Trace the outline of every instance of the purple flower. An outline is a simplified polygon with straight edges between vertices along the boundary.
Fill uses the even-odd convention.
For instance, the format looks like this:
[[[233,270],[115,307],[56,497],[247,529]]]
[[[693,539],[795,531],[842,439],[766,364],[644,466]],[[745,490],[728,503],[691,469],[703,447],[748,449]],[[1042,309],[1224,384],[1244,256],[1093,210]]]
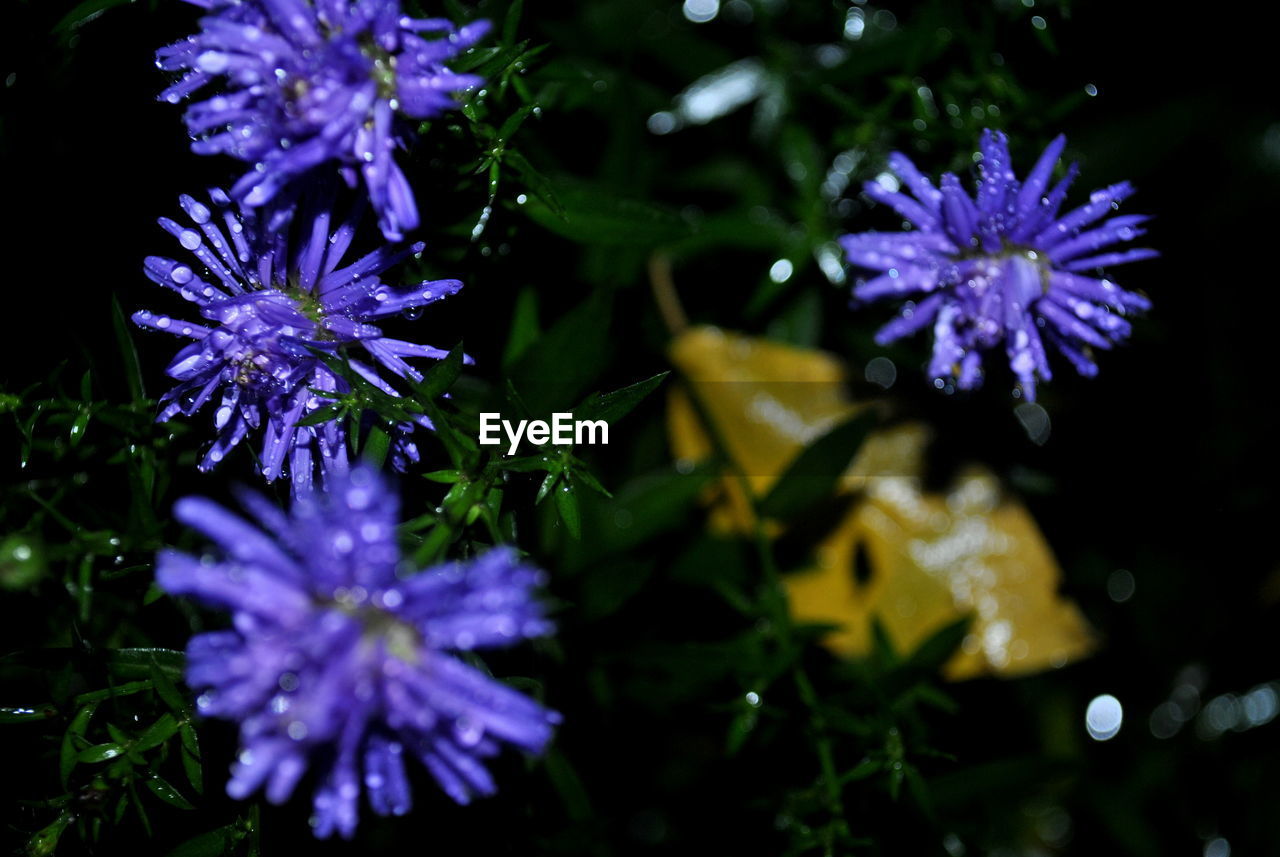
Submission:
[[[299,495],[288,515],[258,496],[246,493],[242,500],[263,530],[203,498],[185,498],[175,506],[175,517],[217,542],[223,554],[215,560],[167,550],[157,557],[157,582],[164,590],[232,611],[232,630],[196,634],[187,645],[187,682],[199,692],[197,707],[201,714],[239,722],[241,747],[226,790],[241,799],[264,786],[268,801],[284,803],[308,768],[317,775],[312,823],[316,836],[354,835],[362,784],[375,813],[404,815],[412,806],[404,758],[419,758],[447,794],[461,804],[496,790],[483,762],[504,743],[536,754],[545,747],[560,716],[449,653],[506,646],[553,630],[532,594],[544,574],[520,561],[510,548],[497,548],[471,560],[408,573],[397,547],[398,500],[373,470],[361,464],[325,491]]]
[[[271,482],[289,466],[295,491],[308,489],[317,466],[325,479],[348,468],[345,428],[337,419],[302,426],[307,416],[333,402],[324,394],[349,392],[349,384],[325,364],[311,348],[345,357],[353,370],[390,395],[398,395],[375,365],[403,379],[423,377],[405,358],[441,359],[446,351],[385,336],[373,322],[432,303],[457,292],[463,285],[457,280],[427,281],[399,290],[382,283],[378,275],[424,245],[396,250],[385,245],[343,267],[342,262],[354,235],[359,211],[335,227],[329,206],[309,203],[297,209],[291,243],[289,223],[269,229],[259,221],[257,209],[234,208],[224,192],[213,190],[213,209],[184,194],[179,200],[192,224],[188,227],[164,217],[158,221],[195,258],[190,264],[163,257],[148,257],[143,268],[150,279],[198,305],[203,324],[145,311],[133,314],[135,324],[192,340],[171,361],[166,372],[179,383],[160,399],[162,423],[180,413],[189,416],[217,397],[213,420],[218,435],[198,466],[209,471],[251,432],[262,432],[261,472]],[[399,469],[419,459],[418,449],[408,436],[415,426],[406,422],[393,431],[392,463]],[[357,346],[372,359],[373,366],[352,355]],[[430,421],[420,416],[416,424],[430,428]]]
[[[411,186],[393,158],[393,150],[404,146],[410,120],[429,120],[457,106],[450,94],[481,84],[478,76],[454,73],[445,65],[481,38],[490,27],[484,20],[458,28],[446,19],[416,19],[401,15],[399,0],[187,0],[208,10],[198,33],[156,52],[159,68],[183,73],[183,77],[159,96],[173,104],[222,77],[221,91],[189,106],[184,117],[197,154],[226,154],[254,165],[231,189],[231,196],[253,207],[267,202],[298,177],[335,161],[348,184],[354,186],[360,173],[387,240],[399,241],[420,222]]]
[[[929,372],[940,388],[952,377],[962,390],[981,386],[983,354],[1002,345],[1026,399],[1034,400],[1037,379],[1051,379],[1045,341],[1062,353],[1083,376],[1097,374],[1092,348],[1106,349],[1129,336],[1130,325],[1123,315],[1150,308],[1149,300],[1102,277],[1102,268],[1157,256],[1153,249],[1105,249],[1143,235],[1144,215],[1120,215],[1098,223],[1134,191],[1126,181],[1092,193],[1088,203],[1060,217],[1059,209],[1078,168],[1073,164],[1055,185],[1049,181],[1066,141],[1061,135],[1047,147],[1023,183],[1014,174],[1005,134],[988,130],[983,132],[976,197],[969,197],[954,174],[945,173],[937,189],[904,154],[894,153],[888,162],[910,194],[897,191],[897,183],[867,182],[868,196],[891,207],[915,228],[901,233],[868,232],[840,238],[851,263],[882,274],[857,285],[853,294],[860,301],[908,298],[899,316],[880,329],[875,340],[883,345],[932,325],[935,340]]]

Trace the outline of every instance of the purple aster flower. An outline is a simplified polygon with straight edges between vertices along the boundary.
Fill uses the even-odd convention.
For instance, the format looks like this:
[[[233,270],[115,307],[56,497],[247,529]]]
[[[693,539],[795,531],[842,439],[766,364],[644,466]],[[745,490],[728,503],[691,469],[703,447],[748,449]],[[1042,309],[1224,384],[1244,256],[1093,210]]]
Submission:
[[[217,436],[198,466],[209,471],[251,432],[262,431],[261,471],[269,482],[289,468],[295,490],[306,490],[317,467],[325,478],[348,469],[345,430],[338,420],[300,425],[308,415],[333,402],[324,394],[349,392],[349,385],[311,349],[345,357],[353,370],[388,394],[398,395],[377,367],[403,379],[423,377],[405,358],[443,359],[447,351],[384,336],[376,321],[435,302],[457,292],[463,285],[457,280],[426,281],[400,290],[380,282],[380,274],[424,246],[381,247],[346,265],[341,264],[355,233],[359,211],[335,226],[329,205],[308,203],[297,210],[291,243],[289,226],[268,230],[258,219],[259,210],[233,206],[224,192],[212,190],[213,209],[185,194],[179,200],[192,225],[161,218],[159,222],[195,259],[189,263],[161,257],[148,257],[143,268],[152,281],[175,291],[199,308],[202,324],[142,310],[132,316],[136,324],[191,340],[171,361],[166,372],[179,383],[160,399],[162,423],[180,413],[189,416],[215,399],[214,420]],[[406,422],[393,431],[392,462],[400,470],[420,456],[409,435],[416,426]],[[367,363],[352,354],[358,346],[372,361]],[[417,426],[432,427],[426,417],[418,417]]]
[[[299,176],[335,161],[349,186],[361,175],[385,236],[395,242],[419,225],[418,210],[409,184],[393,157],[393,150],[406,144],[409,120],[429,120],[457,106],[451,94],[480,84],[478,76],[454,73],[445,65],[481,38],[490,27],[484,20],[458,28],[447,20],[403,17],[397,0],[187,0],[208,10],[198,33],[157,52],[158,67],[184,76],[159,96],[173,104],[222,77],[221,91],[191,105],[184,116],[197,154],[227,154],[254,165],[231,189],[231,196],[253,207],[267,202]]]
[[[1122,316],[1150,308],[1149,300],[1102,277],[1101,268],[1155,257],[1155,250],[1112,248],[1144,234],[1142,215],[1107,216],[1134,190],[1126,181],[1092,193],[1088,203],[1061,216],[1058,212],[1078,168],[1073,164],[1056,184],[1049,181],[1066,141],[1061,135],[1047,147],[1023,183],[1014,174],[1005,134],[983,131],[976,197],[965,193],[956,174],[944,173],[938,188],[899,152],[888,161],[911,195],[875,181],[865,184],[866,194],[896,210],[914,228],[901,233],[870,232],[843,236],[840,240],[852,264],[882,273],[854,287],[858,301],[908,298],[899,316],[880,329],[875,340],[883,345],[932,325],[935,340],[929,371],[940,388],[952,377],[962,390],[981,386],[983,355],[1001,345],[1027,399],[1034,400],[1037,379],[1051,379],[1045,341],[1062,353],[1083,376],[1097,374],[1092,348],[1107,349],[1130,335],[1130,323]]]
[[[360,464],[324,492],[309,492],[297,497],[288,516],[256,494],[245,493],[243,500],[263,530],[203,498],[184,498],[175,507],[176,518],[216,541],[223,553],[215,560],[167,550],[157,557],[157,582],[164,590],[232,611],[233,629],[197,634],[187,645],[187,682],[198,691],[197,708],[204,715],[239,722],[241,747],[226,790],[241,799],[262,787],[272,803],[286,802],[308,768],[317,775],[312,823],[316,836],[355,833],[361,784],[377,814],[405,814],[412,804],[404,757],[417,757],[451,798],[465,805],[473,796],[493,794],[495,785],[483,762],[506,744],[537,754],[545,747],[560,716],[457,658],[452,652],[506,646],[553,630],[532,594],[544,576],[502,547],[471,560],[407,573],[395,540],[399,501],[372,469]]]

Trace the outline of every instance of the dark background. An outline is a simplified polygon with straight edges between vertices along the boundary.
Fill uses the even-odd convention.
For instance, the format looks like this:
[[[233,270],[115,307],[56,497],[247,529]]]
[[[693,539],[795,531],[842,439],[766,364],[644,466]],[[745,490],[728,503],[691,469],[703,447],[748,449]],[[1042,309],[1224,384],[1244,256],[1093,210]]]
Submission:
[[[926,764],[934,815],[870,788],[850,802],[850,825],[872,854],[936,854],[952,833],[974,854],[1208,854],[1222,836],[1234,854],[1275,854],[1277,725],[1210,735],[1201,713],[1170,738],[1156,739],[1147,721],[1162,702],[1236,694],[1275,679],[1280,581],[1274,531],[1278,295],[1272,261],[1280,166],[1273,9],[1245,4],[1186,7],[1139,3],[892,5],[895,29],[854,42],[845,89],[866,115],[840,114],[812,77],[811,47],[838,41],[847,3],[794,0],[774,13],[757,3],[752,21],[691,24],[667,1],[528,2],[521,36],[551,45],[530,77],[546,96],[542,117],[520,134],[530,160],[558,181],[589,180],[596,192],[648,200],[697,219],[762,204],[793,225],[807,222],[801,193],[786,177],[786,127],[805,128],[823,165],[855,140],[869,151],[846,196],[878,171],[888,148],[904,148],[927,173],[953,167],[973,149],[981,122],[913,131],[908,106],[887,96],[900,78],[976,86],[997,50],[1014,89],[999,104],[1021,173],[1053,134],[1065,131],[1083,172],[1070,199],[1127,177],[1140,189],[1125,210],[1156,215],[1147,240],[1163,257],[1112,273],[1122,285],[1148,293],[1156,307],[1090,382],[1063,371],[1041,393],[1053,427],[1047,445],[1032,445],[1013,416],[1006,377],[995,372],[980,394],[941,396],[922,379],[923,339],[894,347],[900,375],[892,394],[937,426],[936,479],[962,461],[981,460],[1000,471],[1033,511],[1064,569],[1066,586],[1104,638],[1098,655],[1056,673],[1016,681],[980,680],[949,687],[957,712],[929,715],[929,744],[955,758]],[[152,51],[191,29],[195,11],[177,2],[113,8],[68,39],[50,32],[71,4],[6,0],[0,29],[0,155],[3,159],[4,392],[17,393],[63,364],[69,391],[92,364],[96,397],[123,397],[109,304],[177,308],[141,275],[141,257],[175,251],[154,218],[177,213],[176,194],[226,181],[231,163],[190,155],[177,109],[153,100],[162,83]],[[693,513],[669,539],[637,548],[626,561],[651,570],[623,608],[605,619],[566,612],[556,651],[497,661],[543,677],[552,703],[567,715],[557,749],[585,790],[585,804],[566,797],[565,775],[504,758],[501,797],[459,811],[418,781],[418,808],[408,820],[363,820],[362,853],[420,848],[439,853],[782,853],[789,840],[774,824],[787,789],[814,776],[807,756],[782,740],[724,758],[726,712],[741,689],[721,675],[695,693],[655,689],[638,654],[657,644],[714,640],[738,631],[733,618],[664,574],[702,527]],[[496,377],[516,293],[533,286],[550,321],[594,291],[613,293],[612,352],[597,386],[618,386],[665,369],[662,329],[644,284],[641,249],[566,239],[528,220],[506,197],[479,243],[456,227],[484,200],[465,180],[438,203],[425,155],[419,188],[438,270],[467,280],[461,296],[420,322],[421,339],[448,348],[464,337],[480,376]],[[859,365],[880,352],[868,338],[888,309],[846,310],[847,298],[809,262],[763,310],[750,305],[778,249],[725,244],[677,253],[676,279],[692,319],[761,334],[805,312],[812,341]],[[662,137],[648,133],[644,120],[699,76],[739,57],[760,55],[795,88],[781,130],[753,132],[752,108]],[[39,810],[13,802],[46,795],[47,746],[24,736],[0,731],[10,835],[28,834],[45,822]],[[68,644],[57,585],[4,594],[0,628],[4,650]],[[592,461],[611,488],[667,460],[655,398]],[[208,787],[198,823],[173,812],[157,823],[156,850],[231,816],[217,777],[231,749],[229,728],[208,728]],[[104,587],[141,642],[181,648],[185,621],[173,607],[135,608],[144,579]],[[1116,739],[1096,744],[1083,732],[1084,705],[1103,692],[1124,703],[1125,725]],[[300,809],[266,811],[264,853],[308,848]],[[176,471],[170,498],[192,489],[217,496],[250,473],[243,456],[212,477]],[[137,335],[151,396],[173,347],[160,336]],[[883,226],[883,213],[827,210],[830,233]],[[107,504],[128,486],[108,475],[91,481],[85,504]],[[585,577],[564,575],[550,585],[555,597],[581,604]],[[1131,571],[1136,591],[1121,604],[1107,594],[1115,570]],[[949,47],[931,55],[918,47],[940,25],[954,33]],[[98,850],[118,850],[141,834],[124,826]],[[175,453],[197,449],[206,426],[198,419]],[[13,499],[3,522],[12,533],[26,526]],[[555,549],[526,544],[555,569]],[[1044,15],[1049,39],[1038,36],[1029,16]],[[479,13],[500,19],[507,5],[490,2]],[[68,833],[66,854],[83,847]]]

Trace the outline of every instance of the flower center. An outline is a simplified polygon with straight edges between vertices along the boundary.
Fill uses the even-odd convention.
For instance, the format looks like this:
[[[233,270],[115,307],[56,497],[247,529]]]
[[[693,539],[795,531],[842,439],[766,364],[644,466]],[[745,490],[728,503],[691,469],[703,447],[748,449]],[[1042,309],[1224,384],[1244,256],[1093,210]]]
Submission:
[[[418,630],[389,610],[391,595],[400,596],[395,590],[374,594],[372,602],[363,587],[356,586],[349,589],[342,587],[335,591],[333,599],[325,604],[355,619],[362,625],[361,646],[372,647],[380,642],[388,654],[405,663],[412,665],[420,664],[424,643]]]

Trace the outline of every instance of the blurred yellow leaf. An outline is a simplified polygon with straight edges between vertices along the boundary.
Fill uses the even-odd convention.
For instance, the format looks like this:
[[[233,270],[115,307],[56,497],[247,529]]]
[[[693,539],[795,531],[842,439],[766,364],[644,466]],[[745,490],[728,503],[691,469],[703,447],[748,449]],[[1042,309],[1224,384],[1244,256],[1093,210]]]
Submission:
[[[968,614],[974,621],[962,649],[945,668],[949,677],[960,679],[982,674],[1016,675],[1062,665],[1087,653],[1092,645],[1089,628],[1076,607],[1056,594],[1061,573],[1028,511],[1014,500],[1002,497],[997,478],[984,471],[969,471],[946,495],[923,492],[920,486],[928,429],[915,423],[873,431],[839,482],[841,491],[861,490],[861,499],[815,550],[816,567],[785,578],[794,619],[840,626],[822,642],[837,653],[856,657],[869,651],[871,618],[877,615],[896,646],[909,651],[946,623]],[[675,456],[694,462],[709,457],[717,445],[730,456],[757,498],[765,494],[802,448],[866,406],[847,397],[844,366],[831,355],[701,326],[677,335],[669,353],[697,400],[676,387],[669,396],[668,426]],[[751,504],[738,478],[726,477],[709,498],[711,529],[748,534],[755,526]],[[717,441],[714,445],[703,419],[712,423]],[[777,524],[766,520],[766,533],[777,534]],[[859,552],[866,579],[859,580]]]
[[[816,568],[784,578],[793,616],[799,621],[841,625],[823,641],[833,652],[857,656],[870,651],[870,616],[877,615],[898,650],[911,651],[933,632],[961,615],[970,614],[973,622],[960,652],[947,664],[946,675],[959,680],[990,672],[1008,677],[1061,666],[1088,653],[1092,646],[1090,630],[1074,603],[1057,596],[1060,572],[1032,517],[1020,503],[1002,496],[995,476],[977,469],[964,474],[946,495],[923,493],[913,478],[885,478],[869,483],[863,499],[816,549]],[[868,575],[864,582],[856,572],[860,550]]]

